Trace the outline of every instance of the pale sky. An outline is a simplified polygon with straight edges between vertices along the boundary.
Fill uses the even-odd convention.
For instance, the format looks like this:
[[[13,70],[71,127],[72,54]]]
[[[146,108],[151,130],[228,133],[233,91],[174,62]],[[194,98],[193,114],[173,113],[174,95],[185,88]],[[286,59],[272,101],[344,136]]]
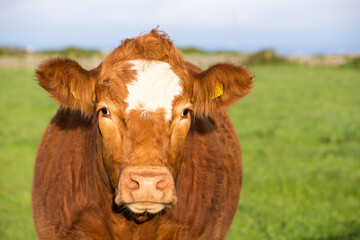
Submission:
[[[159,25],[159,29],[166,31],[178,47],[194,46],[208,50],[236,50],[246,52],[253,52],[266,47],[271,47],[280,53],[289,54],[360,53],[360,0],[203,0],[99,0],[0,0],[0,46],[14,46],[21,47],[32,46],[37,50],[60,48],[72,46],[110,50],[120,44],[122,39],[134,37]]]

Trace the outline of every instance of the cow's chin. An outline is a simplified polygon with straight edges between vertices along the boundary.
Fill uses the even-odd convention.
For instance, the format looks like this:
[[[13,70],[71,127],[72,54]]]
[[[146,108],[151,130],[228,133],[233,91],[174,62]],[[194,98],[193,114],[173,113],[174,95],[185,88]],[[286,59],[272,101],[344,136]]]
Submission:
[[[139,203],[134,203],[126,204],[127,207],[134,213],[138,214],[142,214],[146,212],[153,214],[156,214],[160,212],[166,208],[164,207],[168,204],[149,202],[137,202]]]

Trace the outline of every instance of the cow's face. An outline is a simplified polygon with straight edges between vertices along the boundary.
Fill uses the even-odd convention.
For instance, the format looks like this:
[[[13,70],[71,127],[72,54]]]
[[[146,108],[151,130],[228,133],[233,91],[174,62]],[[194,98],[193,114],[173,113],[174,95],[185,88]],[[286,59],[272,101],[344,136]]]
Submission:
[[[101,94],[98,98],[96,105],[99,129],[99,137],[102,144],[104,163],[110,175],[111,182],[116,192],[115,203],[126,205],[132,212],[139,213],[147,212],[156,213],[160,211],[166,206],[176,202],[175,184],[181,163],[183,148],[186,136],[190,128],[192,107],[190,94],[184,86],[183,81],[190,81],[186,69],[178,69],[176,74],[168,63],[158,61],[142,60],[133,60],[120,63],[102,76]]]
[[[244,68],[226,64],[216,64],[204,72],[190,64],[186,66],[182,58],[166,35],[154,30],[148,34],[124,41],[122,45],[111,53],[98,68],[88,71],[84,70],[77,62],[67,59],[53,59],[41,65],[37,71],[37,78],[40,85],[53,95],[64,108],[80,111],[87,117],[92,116],[96,125],[99,158],[106,173],[115,192],[115,204],[127,206],[133,213],[156,213],[176,202],[175,184],[180,170],[185,139],[190,128],[192,117],[203,116],[212,111],[227,107],[249,92],[252,85],[252,75]]]

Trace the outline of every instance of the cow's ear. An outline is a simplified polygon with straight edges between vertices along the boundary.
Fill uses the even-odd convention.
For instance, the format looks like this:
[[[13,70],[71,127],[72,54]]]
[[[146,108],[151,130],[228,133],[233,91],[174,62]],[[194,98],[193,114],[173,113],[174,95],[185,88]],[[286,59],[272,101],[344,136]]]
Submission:
[[[62,105],[73,110],[80,110],[83,114],[88,115],[93,112],[93,102],[95,83],[95,76],[93,71],[88,71],[82,68],[76,61],[65,58],[58,58],[47,61],[40,65],[36,72],[36,75],[39,85],[45,89]]]
[[[250,92],[250,90],[253,85],[253,76],[249,71],[242,67],[236,66],[229,64],[217,64],[212,66],[205,71],[192,74],[193,82],[192,101],[195,113],[198,115],[206,114],[210,111],[226,108]]]

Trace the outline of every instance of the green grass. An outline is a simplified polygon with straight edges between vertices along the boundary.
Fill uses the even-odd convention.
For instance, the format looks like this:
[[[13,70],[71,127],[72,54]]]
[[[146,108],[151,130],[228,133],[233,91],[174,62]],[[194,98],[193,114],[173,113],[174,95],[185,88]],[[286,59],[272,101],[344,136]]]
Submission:
[[[352,68],[312,68],[299,66],[283,65],[281,66],[261,66],[250,68],[256,75],[255,86],[252,93],[229,110],[242,144],[244,173],[244,179],[241,199],[237,213],[227,239],[246,239],[251,240],[262,239],[310,239],[321,240],[360,239],[360,71]],[[49,97],[35,82],[34,71],[30,69],[0,69],[0,235],[0,239],[36,239],[31,214],[30,195],[34,161],[37,145],[46,126],[57,109],[57,105]]]
[[[252,93],[229,111],[242,144],[244,173],[244,181],[239,208],[229,234],[228,239],[342,239],[360,239],[360,79],[360,72],[352,69],[312,68],[297,66],[252,67],[256,75],[255,86]]]
[[[0,239],[35,239],[35,234],[32,221],[31,204],[30,206],[31,195],[30,197],[33,169],[34,161],[37,145],[44,130],[51,117],[55,112],[56,105],[47,97],[48,94],[41,90],[36,84],[34,70],[24,69],[0,69],[0,167]]]

